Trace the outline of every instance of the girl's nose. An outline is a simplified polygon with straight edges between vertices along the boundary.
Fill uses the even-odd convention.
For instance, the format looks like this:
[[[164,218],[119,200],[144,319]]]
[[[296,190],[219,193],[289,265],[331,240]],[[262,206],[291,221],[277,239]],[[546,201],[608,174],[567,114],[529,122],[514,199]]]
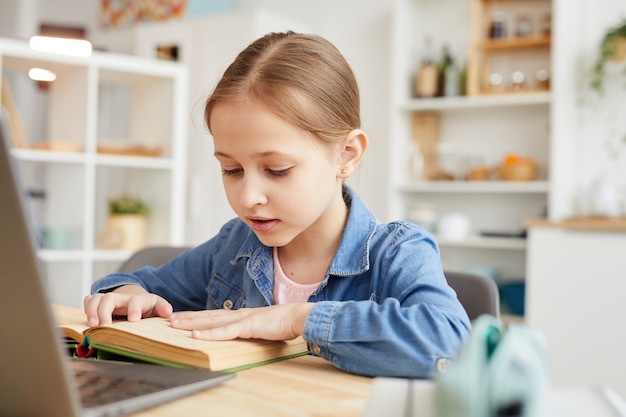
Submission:
[[[239,197],[240,203],[243,207],[249,208],[258,205],[263,205],[267,203],[267,196],[264,189],[262,180],[252,175],[245,175],[242,181],[242,185]]]

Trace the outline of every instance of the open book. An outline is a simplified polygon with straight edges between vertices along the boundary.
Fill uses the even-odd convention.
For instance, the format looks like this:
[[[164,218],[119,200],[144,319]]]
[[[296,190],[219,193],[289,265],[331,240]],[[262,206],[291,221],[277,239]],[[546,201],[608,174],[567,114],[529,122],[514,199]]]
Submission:
[[[64,337],[81,345],[87,335],[91,347],[100,351],[144,361],[173,366],[184,366],[215,370],[236,371],[282,359],[308,354],[307,342],[301,337],[288,341],[272,341],[239,339],[227,341],[207,341],[192,339],[190,331],[171,328],[167,319],[159,318],[146,318],[138,322],[116,321],[109,325],[88,327],[85,312],[72,308],[53,304],[52,311]]]

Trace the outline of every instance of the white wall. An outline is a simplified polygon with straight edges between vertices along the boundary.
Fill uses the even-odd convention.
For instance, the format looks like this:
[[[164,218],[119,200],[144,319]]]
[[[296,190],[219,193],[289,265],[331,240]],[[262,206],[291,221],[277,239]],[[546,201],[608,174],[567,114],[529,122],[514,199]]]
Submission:
[[[606,79],[606,94],[600,97],[589,89],[589,73],[597,55],[600,42],[606,29],[617,24],[620,20],[626,18],[626,2],[619,0],[554,0],[555,8],[553,63],[553,93],[555,97],[552,114],[551,182],[552,186],[550,206],[552,220],[560,220],[571,216],[587,214],[589,204],[588,193],[593,180],[603,175],[614,185],[626,204],[626,109],[626,76],[615,71]],[[607,146],[617,149],[619,154],[614,158],[607,150]]]
[[[586,77],[583,82],[586,88],[581,114],[583,128],[582,132],[581,153],[584,157],[582,172],[581,192],[584,196],[598,177],[604,177],[616,187],[624,204],[622,214],[626,216],[626,63],[608,68],[604,86],[604,95],[599,95],[589,90]],[[586,28],[586,34],[581,41],[580,47],[585,53],[586,68],[592,67],[597,55],[598,46],[607,27],[612,27],[626,19],[626,2],[615,0],[586,0],[583,10],[589,24]],[[588,209],[587,204],[575,204],[575,210],[584,211]]]

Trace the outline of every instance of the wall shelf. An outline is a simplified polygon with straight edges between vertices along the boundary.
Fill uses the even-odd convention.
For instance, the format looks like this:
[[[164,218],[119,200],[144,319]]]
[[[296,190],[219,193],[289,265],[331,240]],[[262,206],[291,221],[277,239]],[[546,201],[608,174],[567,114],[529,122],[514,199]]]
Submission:
[[[69,152],[53,151],[22,149],[14,149],[11,150],[11,154],[16,158],[23,161],[59,163],[81,164],[85,163],[85,154],[81,152],[79,153]]]
[[[526,239],[522,238],[504,238],[475,236],[470,236],[464,239],[445,239],[447,238],[435,234],[435,237],[440,246],[467,248],[492,249],[499,250],[526,250]]]
[[[542,47],[549,47],[551,44],[551,38],[548,36],[542,36],[540,37],[522,37],[487,40],[480,44],[481,48],[488,51],[502,51],[506,50],[509,51],[519,49]]]
[[[15,101],[11,106],[14,115],[21,116],[24,126],[29,127],[36,121],[42,131],[26,129],[23,141],[10,152],[18,163],[23,185],[31,197],[26,201],[32,208],[36,228],[41,237],[38,256],[43,263],[52,302],[79,307],[94,280],[117,269],[120,263],[130,256],[130,250],[101,250],[101,234],[107,225],[108,200],[124,193],[137,195],[150,206],[146,245],[181,245],[185,243],[187,114],[188,75],[186,67],[178,63],[99,52],[85,58],[32,51],[27,42],[0,38],[0,77],[7,81],[2,88],[9,88]],[[116,138],[115,143],[123,149],[161,149],[163,156],[157,157],[102,154],[97,152],[104,142],[103,138]],[[57,78],[43,92],[26,74],[31,67],[42,67],[56,72]],[[9,131],[21,131],[10,125]]]
[[[549,185],[547,181],[422,181],[418,182],[409,183],[399,186],[398,190],[403,193],[488,193],[509,194],[520,193],[534,193],[541,194],[549,192]]]
[[[548,91],[540,92],[528,92],[508,94],[473,96],[448,97],[425,99],[410,99],[400,105],[400,109],[407,112],[426,111],[462,110],[481,109],[492,107],[511,107],[524,106],[549,105],[551,100],[551,93]]]

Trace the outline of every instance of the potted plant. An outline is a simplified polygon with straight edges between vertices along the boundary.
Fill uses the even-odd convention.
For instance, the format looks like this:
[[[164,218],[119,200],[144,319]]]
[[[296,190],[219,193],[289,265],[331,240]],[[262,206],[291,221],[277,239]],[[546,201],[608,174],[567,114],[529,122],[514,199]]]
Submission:
[[[141,198],[124,193],[117,197],[108,201],[109,209],[109,213],[113,215],[119,214],[121,215],[125,214],[138,215],[146,216],[149,212],[149,207]]]
[[[135,251],[145,246],[147,227],[147,216],[150,211],[149,206],[139,197],[124,193],[119,196],[108,201],[108,217],[106,226],[100,238],[100,246],[107,249],[123,249]]]
[[[601,93],[603,90],[603,82],[605,74],[605,66],[608,61],[613,61],[617,62],[626,60],[626,18],[618,24],[608,29],[602,39],[596,60],[592,68],[592,71],[590,84],[593,89]]]

